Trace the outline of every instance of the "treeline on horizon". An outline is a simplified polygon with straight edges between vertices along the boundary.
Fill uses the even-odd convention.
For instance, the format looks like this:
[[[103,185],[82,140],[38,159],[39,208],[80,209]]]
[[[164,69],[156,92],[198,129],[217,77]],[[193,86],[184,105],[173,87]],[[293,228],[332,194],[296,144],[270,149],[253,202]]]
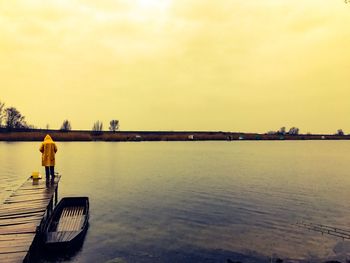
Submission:
[[[94,135],[100,135],[107,132],[103,130],[103,122],[98,120],[99,121],[94,122],[91,130],[73,130],[71,123],[68,119],[64,120],[60,128],[61,129],[50,129],[49,125],[47,124],[45,129],[35,127],[34,125],[27,124],[23,115],[14,107],[5,107],[5,103],[0,100],[0,133],[9,132],[25,132],[23,131],[32,132],[44,132],[42,131],[51,132],[90,132]],[[247,134],[283,136],[299,136],[303,135],[309,136],[314,134],[309,133],[303,134],[299,134],[300,129],[296,127],[292,127],[287,131],[286,127],[282,127],[274,132],[273,130],[262,134],[256,133],[250,133],[226,132],[226,134]],[[109,122],[109,131],[114,133],[119,131],[120,125],[119,120],[114,119]],[[338,136],[346,136],[342,129],[338,129],[333,135]],[[206,133],[204,132],[184,132],[187,133]],[[182,132],[171,132],[169,133],[176,133],[180,134]],[[153,133],[163,133],[154,131]],[[221,131],[216,133],[222,133]]]
[[[0,100],[0,129],[2,132],[25,131],[39,131],[43,130],[27,123],[24,116],[16,108],[11,106],[6,108],[4,103]],[[93,125],[91,131],[94,133],[101,133],[103,130],[103,125],[102,121],[97,120]],[[119,120],[114,119],[110,121],[109,131],[115,132],[119,130]],[[72,131],[72,126],[69,120],[64,120],[59,131],[66,131],[64,132]],[[45,130],[49,131],[55,131],[55,129],[50,129],[47,123]]]

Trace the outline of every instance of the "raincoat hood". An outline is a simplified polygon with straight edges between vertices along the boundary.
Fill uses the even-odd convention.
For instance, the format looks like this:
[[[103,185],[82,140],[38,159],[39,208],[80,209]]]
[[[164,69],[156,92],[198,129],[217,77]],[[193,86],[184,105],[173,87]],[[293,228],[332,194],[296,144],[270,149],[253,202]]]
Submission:
[[[47,134],[44,139],[45,142],[53,142],[53,141],[50,135]]]

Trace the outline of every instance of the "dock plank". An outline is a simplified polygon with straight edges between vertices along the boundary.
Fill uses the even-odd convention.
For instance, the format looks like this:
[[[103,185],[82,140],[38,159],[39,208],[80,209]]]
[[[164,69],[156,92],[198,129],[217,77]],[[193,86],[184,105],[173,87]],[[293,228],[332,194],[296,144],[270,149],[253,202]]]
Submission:
[[[43,188],[38,188],[42,191],[36,191],[39,189],[35,189],[33,188],[30,190],[21,189],[20,191],[12,192],[11,196],[10,194],[9,197],[13,196],[24,195],[34,194],[32,195],[40,194],[51,193],[53,189],[52,190],[44,187],[43,185]]]
[[[44,192],[44,193],[35,191],[33,192],[29,192],[17,193],[12,195],[7,199],[5,200],[10,200],[15,199],[19,197],[27,197],[25,196],[32,197],[36,197],[34,198],[41,197],[47,197],[51,196],[51,193],[49,192]]]
[[[0,210],[11,210],[19,208],[28,207],[42,207],[42,206],[47,204],[47,199],[46,201],[42,200],[37,202],[17,203],[4,203]]]
[[[9,204],[10,206],[12,203],[13,207],[14,207],[22,205],[33,206],[43,206],[41,205],[46,204],[52,199],[50,198],[45,198],[47,199],[34,200],[36,201],[32,202],[29,200],[25,200],[13,201],[4,203],[5,205],[9,205],[4,207],[5,208],[10,208]]]
[[[13,191],[10,195],[0,206],[0,263],[16,263],[23,262],[29,252],[34,239],[37,233],[37,230],[41,223],[42,219],[52,200],[56,191],[60,177],[61,176],[55,178],[55,183],[47,185],[46,184],[45,180],[34,181],[29,177],[17,190]]]
[[[0,262],[3,263],[9,263],[18,262],[22,262],[26,255],[27,255],[28,251],[26,251],[22,252],[10,253],[0,254]]]
[[[19,252],[24,252],[29,251],[29,247],[26,245],[28,244],[23,242],[19,245],[12,242],[9,242],[7,246],[0,247],[0,254],[14,253]]]
[[[24,241],[31,241],[33,240],[35,235],[31,234],[13,234],[11,235],[0,235],[0,242],[4,242],[19,241],[19,242]]]
[[[44,192],[36,190],[36,192],[25,193],[15,194],[8,197],[5,201],[14,200],[26,199],[30,199],[32,200],[45,198],[50,197],[51,194],[52,196],[52,192]]]
[[[36,232],[37,222],[33,222],[29,223],[26,223],[14,225],[10,225],[2,226],[0,228],[0,235],[9,234],[28,233],[34,233]]]
[[[0,215],[0,219],[13,219],[23,217],[39,216],[41,217],[43,216],[43,212],[41,211],[37,212],[33,211],[33,212],[18,214],[5,215],[1,216]]]
[[[35,213],[39,213],[40,211],[42,215],[45,212],[46,208],[38,207],[39,208],[35,208],[19,209],[14,209],[16,208],[1,211],[0,213],[0,217],[4,218],[4,217],[8,216],[25,215]]]
[[[40,216],[29,216],[27,217],[22,217],[6,219],[0,219],[0,226],[12,225],[23,224],[21,223],[37,222],[37,220],[41,220],[42,217]]]

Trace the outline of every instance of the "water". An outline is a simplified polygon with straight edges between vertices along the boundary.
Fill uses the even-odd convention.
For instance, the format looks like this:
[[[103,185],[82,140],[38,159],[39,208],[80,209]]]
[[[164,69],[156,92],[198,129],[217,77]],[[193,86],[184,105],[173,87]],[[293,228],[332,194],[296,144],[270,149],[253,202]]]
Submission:
[[[287,262],[319,262],[328,259],[336,259],[344,262],[350,249],[349,241],[294,227],[294,223],[300,220],[330,225],[346,229],[350,229],[350,175],[350,141],[283,141],[279,142],[257,141],[237,141],[233,142],[138,142],[134,143],[92,142],[58,142],[57,164],[56,169],[63,175],[58,189],[60,197],[69,196],[90,196],[90,225],[82,248],[74,254],[51,257],[42,256],[41,262],[225,262],[229,259],[245,262],[267,262],[278,257]],[[44,172],[40,162],[39,143],[29,142],[9,143],[1,142],[0,147],[0,200],[4,199],[26,179],[34,169]]]

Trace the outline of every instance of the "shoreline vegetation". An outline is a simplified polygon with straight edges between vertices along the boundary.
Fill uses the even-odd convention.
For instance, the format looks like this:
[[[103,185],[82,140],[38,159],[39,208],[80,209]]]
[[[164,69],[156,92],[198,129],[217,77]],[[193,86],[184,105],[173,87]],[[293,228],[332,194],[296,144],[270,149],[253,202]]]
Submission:
[[[109,122],[109,131],[103,130],[103,125],[102,121],[96,121],[91,130],[73,130],[69,120],[64,120],[60,129],[49,129],[48,123],[45,129],[39,129],[32,125],[27,124],[24,117],[16,108],[12,107],[5,108],[5,104],[0,101],[0,141],[42,141],[44,137],[48,134],[56,141],[215,141],[254,140],[350,140],[350,134],[345,135],[342,129],[338,129],[336,134],[310,134],[312,133],[303,134],[299,133],[299,128],[293,126],[287,132],[286,127],[282,127],[277,131],[269,131],[266,133],[250,133],[234,132],[212,131],[119,131],[119,120],[113,119]],[[1,125],[4,120],[5,125]]]
[[[97,132],[89,131],[73,131],[75,130],[68,131],[39,129],[7,131],[0,129],[0,141],[42,141],[46,134],[50,134],[55,141],[114,141],[118,142],[129,141],[224,141],[247,140],[350,140],[350,135],[311,134],[300,134],[296,135],[282,134],[270,134],[248,133],[214,131],[114,131],[101,131]]]

